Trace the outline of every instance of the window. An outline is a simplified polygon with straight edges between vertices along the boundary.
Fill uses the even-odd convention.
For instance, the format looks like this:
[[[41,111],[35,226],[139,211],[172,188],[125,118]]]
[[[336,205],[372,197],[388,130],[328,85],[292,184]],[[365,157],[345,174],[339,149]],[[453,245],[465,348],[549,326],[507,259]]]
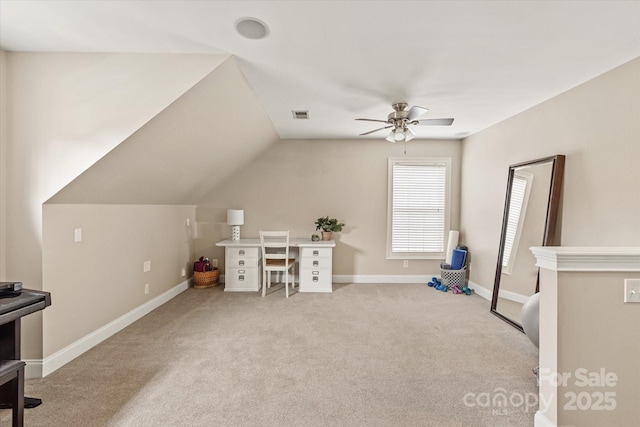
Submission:
[[[512,181],[511,192],[511,196],[509,202],[509,206],[506,229],[502,265],[502,272],[506,274],[510,274],[514,265],[527,207],[533,175],[525,172],[515,171]]]
[[[445,236],[449,226],[449,215],[450,159],[420,158],[390,158],[388,164],[388,215],[387,238],[387,259],[435,259],[444,258],[445,244]]]

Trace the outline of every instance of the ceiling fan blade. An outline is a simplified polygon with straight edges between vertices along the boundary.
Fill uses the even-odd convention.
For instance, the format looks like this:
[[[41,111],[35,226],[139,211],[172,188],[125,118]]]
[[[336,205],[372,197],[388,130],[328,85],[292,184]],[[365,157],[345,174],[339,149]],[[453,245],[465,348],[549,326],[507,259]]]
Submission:
[[[369,119],[363,118],[358,118],[354,120],[365,121],[380,122],[384,123],[388,123],[388,121],[386,120]]]
[[[412,121],[429,111],[428,109],[423,107],[417,106],[413,106],[408,110],[408,114],[407,119],[410,121]]]
[[[436,125],[449,126],[453,123],[454,119],[452,118],[441,118],[439,119],[430,119],[416,120],[411,122],[411,124],[420,125]]]
[[[391,125],[384,127],[380,128],[367,132],[360,134],[360,136],[362,136],[370,134],[381,130],[386,129],[393,127],[393,125]]]

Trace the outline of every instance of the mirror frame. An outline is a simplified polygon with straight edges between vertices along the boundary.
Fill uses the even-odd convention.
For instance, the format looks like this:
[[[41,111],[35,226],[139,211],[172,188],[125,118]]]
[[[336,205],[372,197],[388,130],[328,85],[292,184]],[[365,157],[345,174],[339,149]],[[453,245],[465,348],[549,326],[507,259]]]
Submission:
[[[559,245],[560,235],[557,231],[558,217],[560,206],[563,176],[564,175],[565,155],[555,155],[531,161],[524,162],[512,165],[509,168],[506,194],[503,214],[503,218],[494,285],[490,311],[495,315],[519,330],[524,333],[522,325],[497,311],[496,309],[498,301],[499,290],[502,271],[502,262],[504,254],[504,246],[506,233],[511,191],[515,170],[525,166],[530,166],[550,162],[553,164],[552,168],[548,202],[547,207],[543,237],[541,246],[555,246]],[[536,281],[535,293],[539,293],[539,269]]]

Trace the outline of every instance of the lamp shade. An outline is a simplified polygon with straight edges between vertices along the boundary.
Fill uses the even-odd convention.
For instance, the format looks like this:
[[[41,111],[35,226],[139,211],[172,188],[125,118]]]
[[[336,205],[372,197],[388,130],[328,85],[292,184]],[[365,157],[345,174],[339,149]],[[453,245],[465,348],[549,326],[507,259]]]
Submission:
[[[244,210],[231,209],[227,209],[227,224],[230,225],[243,225],[244,223]]]

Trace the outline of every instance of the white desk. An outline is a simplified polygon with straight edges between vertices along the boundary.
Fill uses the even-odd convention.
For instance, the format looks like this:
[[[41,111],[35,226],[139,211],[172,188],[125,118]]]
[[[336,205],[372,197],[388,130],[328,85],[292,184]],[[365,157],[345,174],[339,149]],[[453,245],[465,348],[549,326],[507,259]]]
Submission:
[[[225,247],[225,291],[259,291],[261,284],[261,244],[260,239],[252,238],[253,239],[227,240],[217,242],[216,246]],[[332,250],[336,246],[335,241],[312,241],[308,239],[296,239],[289,240],[290,248],[299,249],[298,259],[299,263],[299,292],[332,292]]]

